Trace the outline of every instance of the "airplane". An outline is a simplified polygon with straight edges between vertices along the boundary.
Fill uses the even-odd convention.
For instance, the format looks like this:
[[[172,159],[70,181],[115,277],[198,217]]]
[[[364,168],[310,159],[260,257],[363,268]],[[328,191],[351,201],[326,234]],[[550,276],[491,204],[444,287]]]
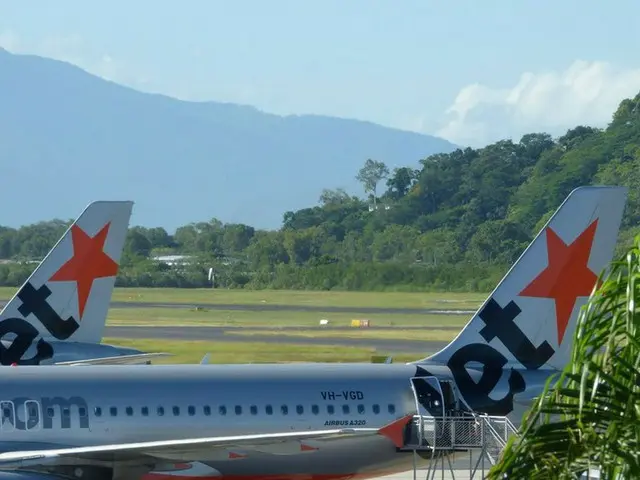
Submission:
[[[123,250],[133,205],[132,201],[95,201],[86,207],[0,312],[0,365],[66,365],[147,363],[152,358],[168,355],[161,353],[147,353],[134,349],[101,344],[120,259]]]
[[[56,478],[93,479],[198,480],[331,480],[364,479],[412,469],[416,418],[449,418],[461,410],[473,415],[501,415],[518,424],[525,404],[542,391],[547,378],[567,364],[578,313],[612,259],[627,195],[626,187],[588,186],[573,190],[454,340],[437,353],[408,363],[260,364],[214,365],[204,361],[197,365],[89,365],[79,369],[21,366],[2,370],[0,398],[0,480],[52,480]]]

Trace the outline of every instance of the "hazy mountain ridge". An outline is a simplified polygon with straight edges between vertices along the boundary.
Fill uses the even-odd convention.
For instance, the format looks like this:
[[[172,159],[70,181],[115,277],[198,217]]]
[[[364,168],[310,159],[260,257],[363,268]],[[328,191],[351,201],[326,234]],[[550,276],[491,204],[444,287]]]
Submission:
[[[75,217],[88,202],[97,199],[131,199],[136,202],[132,223],[173,229],[190,221],[201,221],[213,217],[229,222],[242,222],[258,227],[276,228],[280,226],[283,212],[315,205],[323,188],[345,187],[353,193],[362,191],[354,177],[368,157],[386,161],[390,166],[418,165],[418,160],[434,153],[454,151],[455,146],[442,139],[388,128],[368,122],[313,115],[280,116],[262,112],[253,107],[217,102],[188,102],[161,95],[145,93],[102,79],[64,62],[28,55],[14,55],[0,49],[0,201],[4,206],[0,224],[15,226],[53,217]]]

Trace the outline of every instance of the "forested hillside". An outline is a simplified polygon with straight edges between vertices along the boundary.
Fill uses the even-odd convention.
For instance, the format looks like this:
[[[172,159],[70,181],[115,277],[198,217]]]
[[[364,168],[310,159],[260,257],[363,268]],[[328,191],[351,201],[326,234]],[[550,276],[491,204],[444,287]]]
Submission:
[[[617,184],[631,187],[619,247],[627,244],[640,226],[640,96],[622,101],[606,130],[579,126],[555,140],[543,132],[526,135],[517,143],[505,140],[475,151],[471,148],[423,158],[420,169],[400,168],[391,171],[382,163],[367,159],[358,177],[369,193],[369,199],[356,198],[341,191],[324,191],[318,206],[284,214],[284,227],[278,231],[260,231],[245,225],[225,225],[216,220],[182,226],[172,236],[162,229],[131,228],[118,284],[129,286],[207,286],[206,270],[213,265],[219,286],[254,288],[365,289],[429,289],[490,290],[573,187],[590,184]],[[0,231],[0,257],[17,259],[42,257],[64,230],[66,223],[59,221]],[[18,285],[33,265],[9,264],[0,266],[0,284]],[[149,257],[158,253],[193,254],[198,263],[177,268],[155,262]]]

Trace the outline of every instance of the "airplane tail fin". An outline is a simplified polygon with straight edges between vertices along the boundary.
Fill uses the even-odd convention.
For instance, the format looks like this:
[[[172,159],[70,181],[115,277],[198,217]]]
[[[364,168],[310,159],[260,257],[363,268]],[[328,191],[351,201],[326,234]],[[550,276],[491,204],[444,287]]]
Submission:
[[[443,349],[432,356],[412,363],[438,363],[450,366],[466,366],[469,362],[481,365],[497,362],[497,366],[510,366],[516,369],[562,369],[570,359],[572,340],[579,311],[591,294],[599,276],[612,260],[627,196],[627,189],[623,187],[587,186],[573,190],[503,278],[495,289],[455,339]]]
[[[133,207],[133,201],[97,201],[88,205],[63,235],[0,313],[0,337],[14,333],[15,338],[9,350],[14,354],[24,354],[36,337],[57,341],[67,341],[94,343],[101,343],[111,299]],[[3,347],[3,355],[7,353]]]

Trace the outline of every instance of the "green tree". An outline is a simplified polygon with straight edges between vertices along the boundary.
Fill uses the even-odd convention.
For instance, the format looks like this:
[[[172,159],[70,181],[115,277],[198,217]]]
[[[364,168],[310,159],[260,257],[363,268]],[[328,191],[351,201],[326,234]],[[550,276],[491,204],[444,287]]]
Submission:
[[[146,235],[151,244],[151,248],[167,248],[173,246],[173,242],[171,237],[165,229],[161,227],[155,227],[147,230]]]
[[[149,256],[151,249],[151,244],[148,238],[142,233],[138,227],[134,227],[127,232],[125,243],[123,250],[121,264],[125,265],[129,265],[145,259]]]
[[[379,262],[390,261],[402,261],[406,264],[410,264],[416,261],[416,243],[419,233],[415,228],[409,226],[391,225],[375,236],[371,248],[374,260]]]
[[[363,167],[359,171],[356,177],[357,180],[362,183],[365,192],[370,193],[373,197],[374,206],[377,206],[377,187],[380,181],[389,175],[389,169],[383,162],[367,159]]]
[[[319,200],[322,206],[335,205],[339,205],[347,203],[352,200],[348,193],[342,188],[339,188],[334,190],[328,189],[324,189],[321,194]]]
[[[228,255],[237,255],[244,251],[249,245],[255,233],[255,228],[242,224],[228,224],[224,226],[224,232],[222,236],[222,243],[224,252]]]
[[[417,178],[419,171],[406,167],[401,167],[399,168],[395,168],[390,178],[387,179],[388,194],[392,199],[397,200],[407,195],[410,189],[414,184]]]

